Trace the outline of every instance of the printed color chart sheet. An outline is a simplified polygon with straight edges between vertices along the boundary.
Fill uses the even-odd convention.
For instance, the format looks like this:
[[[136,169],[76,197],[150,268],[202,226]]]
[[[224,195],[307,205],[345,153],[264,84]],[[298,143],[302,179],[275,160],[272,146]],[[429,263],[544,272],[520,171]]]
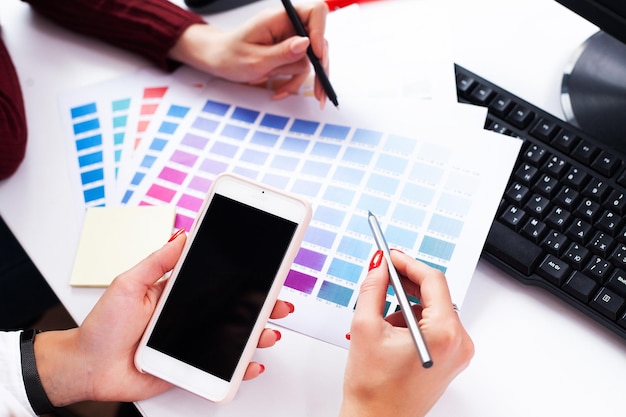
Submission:
[[[313,219],[280,296],[296,305],[296,313],[275,323],[346,348],[345,338],[358,297],[358,286],[365,276],[375,246],[367,221],[367,212],[371,211],[378,216],[389,244],[445,272],[455,302],[461,305],[519,147],[518,141],[482,130],[484,111],[455,104],[442,110],[427,101],[343,103],[340,111],[329,106],[322,111],[317,102],[309,98],[293,97],[280,101],[271,101],[269,91],[213,80],[199,93],[193,87],[177,85],[178,76],[174,76],[132,156],[119,167],[116,186],[117,204],[140,205],[174,205],[177,213],[175,226],[190,229],[213,179],[222,172],[230,171],[306,198],[313,204]],[[385,314],[396,311],[397,305],[390,287]],[[488,156],[494,153],[501,155],[497,162]],[[451,112],[456,123],[450,127]]]

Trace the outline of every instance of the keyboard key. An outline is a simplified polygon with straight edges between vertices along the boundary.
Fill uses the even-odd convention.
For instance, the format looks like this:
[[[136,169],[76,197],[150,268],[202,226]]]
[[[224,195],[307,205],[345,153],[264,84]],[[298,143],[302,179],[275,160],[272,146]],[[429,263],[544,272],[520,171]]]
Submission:
[[[564,258],[569,264],[577,270],[582,270],[583,267],[591,252],[583,246],[579,244],[574,242],[570,246],[565,253]]]
[[[558,179],[562,178],[565,173],[568,166],[567,162],[563,159],[557,156],[551,156],[546,163],[544,170],[546,172]]]
[[[590,164],[599,152],[598,147],[583,139],[576,147],[572,153],[572,156],[579,161],[586,165]]]
[[[612,154],[608,152],[603,150],[600,154],[591,165],[592,169],[607,177],[612,177],[616,173],[620,166],[621,162],[619,158]]]
[[[609,185],[606,181],[600,180],[594,178],[586,185],[582,191],[583,195],[587,196],[591,198],[595,201],[602,202],[605,200],[612,190]]]
[[[470,95],[470,101],[478,105],[485,106],[488,104],[495,94],[495,92],[490,87],[480,84],[475,88],[474,88]]]
[[[530,190],[525,186],[521,184],[517,183],[513,183],[507,190],[504,196],[506,200],[515,205],[519,206],[523,205],[528,198],[530,194]]]
[[[573,213],[586,222],[593,224],[598,217],[604,212],[604,209],[597,203],[585,197]]]
[[[535,126],[530,130],[530,134],[536,138],[541,140],[547,143],[551,141],[556,135],[560,129],[556,123],[551,121],[544,118],[541,118]]]
[[[557,258],[552,255],[548,255],[541,264],[537,270],[537,274],[555,285],[559,286],[563,283],[570,273],[571,269],[569,265],[561,259]]]
[[[530,109],[519,104],[516,104],[510,114],[506,116],[505,120],[509,122],[514,126],[521,129],[525,129],[533,120],[535,115]]]
[[[549,155],[546,149],[537,145],[530,145],[525,151],[523,155],[524,159],[530,163],[534,166],[538,166],[542,165],[544,161],[548,158]]]
[[[617,246],[611,255],[609,259],[617,268],[621,268],[626,269],[626,244],[618,244]]]
[[[567,130],[562,130],[556,137],[552,143],[556,148],[568,154],[570,154],[580,139],[574,134]]]
[[[560,257],[564,252],[569,241],[565,235],[554,230],[550,231],[544,240],[541,245],[545,250],[556,256]]]
[[[576,218],[572,224],[571,224],[566,233],[567,237],[575,241],[584,245],[588,241],[593,230],[591,224],[588,223],[580,219]]]
[[[539,178],[533,189],[535,191],[551,199],[554,197],[559,188],[559,184],[558,179],[548,174],[545,174]]]
[[[548,229],[547,225],[539,220],[535,218],[529,219],[521,230],[521,234],[525,236],[536,244],[539,244],[547,233]]]
[[[610,262],[607,261],[598,256],[593,256],[587,266],[583,272],[588,276],[596,281],[597,283],[602,284],[608,279],[608,277],[613,270],[613,267]]]
[[[607,199],[604,204],[605,207],[616,212],[620,216],[626,212],[626,195],[622,192],[617,190],[613,190]]]
[[[526,163],[522,163],[517,169],[514,175],[516,179],[524,185],[528,186],[533,183],[538,173],[539,172],[537,168],[531,165]]]
[[[563,187],[559,192],[555,198],[554,202],[558,205],[563,207],[568,210],[572,211],[576,205],[577,207],[579,194],[574,188],[568,187]]]
[[[618,314],[624,305],[626,300],[608,288],[602,287],[590,304],[594,308],[601,313],[612,320],[616,320]]]
[[[622,223],[622,219],[618,215],[611,211],[605,211],[602,215],[598,222],[596,223],[596,227],[601,230],[608,233],[611,236],[615,237],[619,231],[621,227]]]
[[[622,297],[626,297],[626,272],[620,269],[616,269],[606,283],[606,286],[613,290]]]
[[[457,90],[460,96],[465,97],[466,99],[470,97],[470,94],[476,83],[475,79],[469,75],[463,74],[457,74],[456,78],[457,82]]]
[[[614,243],[614,239],[610,236],[602,232],[598,231],[592,238],[589,245],[590,250],[594,253],[606,259],[608,258],[613,248]]]
[[[524,207],[529,214],[543,219],[547,213],[550,204],[550,200],[547,198],[538,194],[533,194]]]
[[[576,167],[572,167],[564,179],[564,182],[569,185],[573,188],[579,191],[581,190],[590,178],[588,174],[584,171]]]
[[[494,222],[488,235],[485,246],[486,251],[526,276],[530,276],[543,255],[541,248],[522,236],[498,222]]]
[[[598,285],[594,280],[577,271],[562,285],[564,290],[584,303],[588,303],[596,292]]]
[[[526,215],[522,210],[517,207],[513,206],[509,206],[502,214],[499,218],[501,222],[502,222],[514,230],[518,231],[521,228]]]
[[[498,94],[491,104],[489,106],[489,110],[497,116],[501,118],[504,118],[512,108],[514,104],[512,99],[508,97]]]

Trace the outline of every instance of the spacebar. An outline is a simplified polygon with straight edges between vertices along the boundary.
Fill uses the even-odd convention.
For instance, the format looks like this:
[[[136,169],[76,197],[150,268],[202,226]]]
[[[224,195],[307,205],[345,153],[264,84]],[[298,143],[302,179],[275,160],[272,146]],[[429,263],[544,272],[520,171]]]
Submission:
[[[541,248],[517,233],[497,221],[495,221],[492,225],[485,244],[485,250],[502,261],[526,276],[531,275],[541,258],[542,252]]]

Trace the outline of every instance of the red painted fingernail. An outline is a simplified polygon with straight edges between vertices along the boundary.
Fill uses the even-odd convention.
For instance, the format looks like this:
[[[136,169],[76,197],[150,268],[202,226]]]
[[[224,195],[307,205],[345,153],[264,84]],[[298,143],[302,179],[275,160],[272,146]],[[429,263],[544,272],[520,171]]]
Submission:
[[[168,243],[173,241],[180,235],[185,232],[185,228],[183,227],[179,229],[169,238]]]
[[[273,332],[275,333],[276,337],[276,341],[277,341],[281,340],[282,336],[281,332],[277,330],[274,329]]]
[[[389,250],[395,251],[399,253],[406,254],[401,250],[398,249],[392,248]]]
[[[289,309],[289,313],[293,313],[295,311],[295,307],[294,304],[293,304],[289,302],[285,302],[286,306],[287,305]]]
[[[369,271],[378,267],[379,267],[382,261],[383,257],[383,251],[381,250],[377,250],[373,256],[369,265]]]
[[[259,364],[260,371],[259,374],[262,374],[265,370],[265,366],[263,364]]]
[[[346,333],[345,337],[348,341],[349,340],[351,339],[351,335],[349,331],[348,333]]]

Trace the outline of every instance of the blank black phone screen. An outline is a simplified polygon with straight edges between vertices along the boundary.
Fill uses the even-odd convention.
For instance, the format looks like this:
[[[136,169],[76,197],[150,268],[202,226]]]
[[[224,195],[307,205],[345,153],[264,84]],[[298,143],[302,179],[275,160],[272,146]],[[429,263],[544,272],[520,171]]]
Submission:
[[[297,228],[295,223],[216,193],[199,228],[147,344],[156,350],[225,380],[230,381],[283,259]]]

